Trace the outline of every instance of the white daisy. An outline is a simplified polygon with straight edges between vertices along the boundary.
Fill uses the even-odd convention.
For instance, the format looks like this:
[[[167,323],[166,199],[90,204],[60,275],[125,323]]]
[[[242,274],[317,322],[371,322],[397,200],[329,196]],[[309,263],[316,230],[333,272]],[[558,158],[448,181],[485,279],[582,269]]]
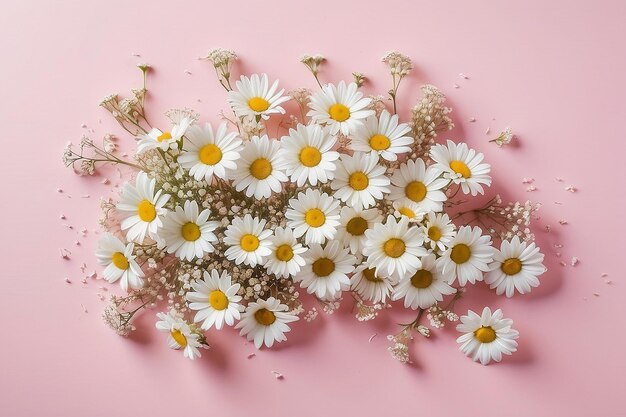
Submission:
[[[305,257],[306,264],[295,278],[294,282],[300,282],[301,287],[307,289],[307,293],[312,294],[314,293],[317,298],[324,300],[332,300],[337,298],[341,291],[348,289],[351,283],[347,275],[354,271],[355,267],[356,259],[353,255],[349,254],[349,249],[342,247],[338,241],[334,240],[327,244],[324,248],[318,244],[312,244],[309,249]]]
[[[461,344],[460,349],[466,356],[470,357],[475,361],[480,360],[482,365],[486,365],[492,360],[500,362],[502,358],[502,354],[509,355],[517,351],[517,340],[520,333],[512,328],[513,320],[504,318],[501,309],[496,310],[492,315],[490,308],[485,307],[481,316],[470,310],[466,316],[460,316],[461,323],[457,325],[456,330],[465,334],[457,338],[457,343]]]
[[[318,243],[322,244],[328,239],[332,239],[335,235],[339,221],[339,206],[340,202],[327,194],[315,189],[307,188],[306,193],[302,192],[298,194],[297,199],[290,199],[288,208],[284,216],[288,219],[287,225],[294,230],[294,236],[298,238],[304,235],[306,244]]]
[[[217,242],[217,238],[213,231],[221,224],[216,221],[208,221],[211,211],[206,209],[199,213],[198,205],[196,201],[190,201],[188,200],[184,202],[184,207],[177,206],[174,212],[168,212],[164,219],[161,236],[163,239],[168,253],[174,253],[178,258],[190,261],[196,258],[202,258],[205,253],[209,253],[214,251],[213,243]]]
[[[352,156],[342,154],[340,158],[340,162],[334,179],[331,183],[331,187],[335,191],[335,197],[340,199],[348,205],[357,208],[368,208],[376,204],[376,200],[381,200],[384,193],[389,193],[389,188],[390,180],[385,175],[386,170],[384,166],[378,164],[378,156],[375,154],[356,153]]]
[[[424,161],[418,158],[417,160],[410,160],[400,165],[399,169],[396,169],[391,179],[392,186],[390,196],[391,200],[397,200],[405,198],[411,201],[424,212],[435,211],[437,212],[443,210],[443,202],[447,200],[445,193],[440,190],[450,182],[445,179],[439,178],[440,173],[432,168],[426,168]]]
[[[462,190],[464,194],[470,194],[475,197],[478,193],[485,194],[482,185],[491,186],[491,178],[489,174],[491,169],[490,164],[480,163],[484,160],[484,155],[468,148],[466,143],[456,144],[448,139],[447,146],[438,144],[431,148],[430,156],[436,163],[431,167],[439,173],[443,173],[444,178],[450,180],[456,184],[460,184]]]
[[[415,310],[419,308],[425,309],[443,300],[443,296],[453,294],[457,291],[447,283],[445,279],[436,266],[436,257],[433,253],[421,258],[422,266],[411,276],[407,276],[401,280],[394,289],[392,300],[398,300],[404,297],[404,308],[411,308]]]
[[[406,198],[402,198],[402,199],[394,201],[392,205],[394,209],[394,216],[398,218],[404,216],[408,218],[410,222],[421,222],[426,214],[423,207],[420,206],[416,203]]]
[[[425,244],[430,246],[433,250],[437,249],[440,251],[445,251],[447,247],[449,247],[451,239],[455,236],[455,227],[446,213],[438,213],[428,212],[423,228],[425,237]]]
[[[168,334],[168,346],[172,349],[178,350],[183,349],[184,356],[192,360],[201,357],[200,349],[205,347],[200,340],[200,335],[191,331],[190,327],[183,319],[181,315],[172,310],[168,313],[157,313],[157,316],[160,320],[156,322],[156,328],[160,331]]]
[[[209,271],[204,271],[203,280],[192,281],[191,285],[194,290],[186,293],[186,298],[189,302],[189,308],[193,310],[198,310],[194,318],[194,323],[202,322],[201,328],[205,330],[210,329],[214,324],[216,329],[220,330],[224,323],[229,326],[233,326],[235,320],[240,320],[240,313],[244,308],[240,303],[242,297],[237,294],[241,285],[238,283],[233,284],[231,280],[231,276],[224,270],[221,275],[214,268],[209,275]]]
[[[266,224],[266,220],[260,220],[256,217],[252,218],[251,214],[246,214],[243,219],[239,217],[235,217],[225,232],[224,243],[230,246],[225,252],[226,259],[234,260],[237,265],[244,264],[254,267],[258,264],[262,264],[265,257],[269,256],[272,252],[269,248],[271,241],[267,238],[272,234],[272,230],[263,230]]]
[[[157,229],[163,224],[161,219],[167,212],[164,206],[170,197],[168,194],[162,194],[162,190],[158,190],[155,194],[156,179],[150,179],[145,172],[141,172],[137,175],[135,187],[128,182],[124,184],[120,200],[116,207],[122,216],[121,229],[126,231],[126,238],[130,241],[142,243],[144,240],[147,233],[153,240],[157,240]]]
[[[270,88],[267,74],[252,74],[250,78],[242,75],[236,83],[236,90],[233,90],[228,93],[228,101],[231,105],[234,111],[239,117],[248,116],[259,116],[267,120],[271,114],[284,114],[285,110],[279,105],[291,99],[289,96],[283,96],[284,88],[277,92],[278,86],[278,80],[275,81]]]
[[[304,258],[301,255],[308,250],[299,243],[298,243],[293,233],[292,229],[288,228],[277,227],[274,231],[273,235],[269,237],[270,244],[268,247],[271,252],[264,266],[271,273],[279,277],[284,277],[295,276],[305,264]]]
[[[393,280],[384,274],[376,273],[376,268],[366,263],[364,263],[357,267],[354,273],[350,279],[351,290],[357,293],[362,299],[377,303],[384,303],[391,293]]]
[[[538,276],[544,273],[547,270],[543,264],[544,256],[534,242],[527,245],[527,242],[520,242],[519,236],[515,236],[509,241],[502,241],[500,250],[496,250],[493,257],[495,261],[490,265],[490,269],[485,278],[485,282],[493,289],[495,288],[498,295],[505,293],[507,297],[512,297],[516,290],[521,294],[529,293],[532,287],[537,287],[539,284]]]
[[[110,233],[105,233],[99,240],[96,256],[99,263],[106,267],[103,272],[103,276],[109,283],[113,283],[120,279],[120,285],[123,290],[127,292],[131,289],[136,290],[142,288],[144,282],[143,278],[144,274],[133,255],[134,243],[129,243],[125,245],[116,237]]]
[[[355,254],[361,253],[366,239],[365,232],[376,224],[381,222],[383,218],[378,209],[374,208],[364,210],[345,206],[341,208],[340,219],[340,224],[335,238],[342,243],[343,247],[349,247],[351,252]]]
[[[271,196],[272,192],[280,192],[282,188],[281,182],[289,181],[287,177],[284,173],[285,161],[279,156],[280,142],[275,140],[270,140],[265,134],[261,137],[255,136],[246,144],[244,149],[241,154],[241,158],[237,162],[237,167],[233,175],[234,180],[233,184],[238,192],[244,190],[247,197],[254,196],[256,199],[267,198]]]
[[[437,261],[442,272],[449,284],[452,284],[457,278],[460,286],[464,286],[469,281],[472,285],[477,281],[483,281],[483,272],[489,271],[489,264],[493,259],[493,249],[491,245],[491,237],[487,235],[483,236],[480,227],[462,226],[451,240],[448,248]]]
[[[393,216],[388,216],[384,224],[376,223],[373,228],[365,232],[367,240],[363,249],[363,254],[368,257],[368,263],[376,267],[377,273],[392,275],[398,280],[403,278],[407,275],[415,273],[421,266],[420,257],[427,255],[427,251],[422,246],[424,238],[421,230],[417,227],[408,227],[409,219],[403,216],[398,222]]]
[[[271,297],[266,300],[260,299],[255,302],[249,303],[240,321],[235,328],[240,329],[240,335],[246,336],[248,341],[253,341],[258,350],[264,343],[269,349],[275,342],[281,342],[286,340],[285,333],[289,332],[290,328],[287,324],[298,320],[300,318],[288,312],[288,306],[280,303],[277,299]]]
[[[351,137],[349,148],[355,151],[374,153],[389,161],[396,161],[399,154],[408,152],[412,149],[408,146],[415,140],[407,135],[410,130],[409,125],[404,123],[398,125],[398,115],[391,115],[387,110],[383,110],[379,118],[374,115],[368,117],[363,124],[357,127]]]
[[[189,128],[186,134],[187,141],[185,143],[183,152],[179,155],[177,160],[181,166],[189,171],[189,175],[194,177],[197,181],[206,180],[210,184],[214,175],[219,178],[224,179],[228,179],[228,172],[236,169],[236,165],[235,161],[239,159],[242,141],[235,132],[227,133],[227,125],[225,122],[219,125],[218,131],[214,133],[211,124],[207,123],[203,127],[199,126],[193,126]]]
[[[303,186],[307,181],[314,186],[318,183],[324,183],[333,178],[336,169],[335,162],[339,157],[339,153],[332,150],[337,138],[328,134],[328,131],[315,124],[308,125],[298,124],[297,129],[289,129],[289,136],[283,136],[281,140],[281,156],[286,162],[286,174],[299,186]]]
[[[331,134],[335,135],[340,131],[347,136],[351,134],[357,127],[363,124],[362,120],[376,113],[372,110],[365,109],[371,102],[371,98],[363,98],[363,93],[359,92],[356,83],[350,83],[347,87],[343,80],[337,86],[330,84],[324,85],[321,91],[312,95],[309,105],[311,109],[306,116],[311,117],[314,123],[327,124],[330,128]]]
[[[183,136],[194,121],[192,118],[184,117],[177,123],[172,125],[171,129],[168,131],[162,131],[154,127],[150,132],[139,137],[138,140],[137,152],[138,154],[148,150],[157,148],[166,151],[178,147],[178,142]]]

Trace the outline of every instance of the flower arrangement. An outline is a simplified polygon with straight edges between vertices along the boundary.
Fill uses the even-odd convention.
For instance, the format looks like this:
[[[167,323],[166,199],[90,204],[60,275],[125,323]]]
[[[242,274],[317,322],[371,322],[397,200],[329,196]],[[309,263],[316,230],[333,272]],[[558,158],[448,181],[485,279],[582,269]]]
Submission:
[[[233,83],[231,72],[237,57],[234,52],[217,48],[207,56],[227,94],[232,116],[221,113],[221,123],[206,123],[192,110],[173,110],[167,113],[172,126],[152,127],[145,110],[149,65],[138,65],[143,75],[143,86],[126,99],[111,94],[100,103],[137,142],[133,161],[119,156],[114,138],[106,135],[102,147],[84,137],[78,151],[70,145],[64,150],[63,162],[81,174],[94,174],[101,163],[128,165],[137,173],[122,186],[118,201],[103,200],[103,232],[96,255],[108,283],[119,282],[125,296],[113,296],[102,317],[119,335],[130,335],[137,312],[167,303],[167,312],[157,312],[156,328],[167,336],[167,343],[193,361],[209,343],[205,332],[234,327],[258,348],[284,341],[293,321],[316,319],[317,309],[304,310],[303,298],[314,297],[329,315],[351,293],[358,321],[372,320],[395,300],[416,313],[416,318],[390,338],[393,358],[409,363],[409,342],[417,334],[428,338],[432,329],[460,320],[453,307],[467,286],[482,281],[506,297],[530,292],[546,268],[528,225],[537,207],[529,202],[504,204],[497,195],[482,207],[463,210],[469,204],[456,196],[480,196],[491,184],[490,165],[483,162],[483,155],[461,142],[435,143],[439,134],[454,128],[443,92],[427,84],[405,123],[398,119],[396,100],[400,83],[413,67],[409,57],[392,51],[382,58],[393,78],[388,101],[382,96],[365,96],[360,90],[366,79],[357,72],[351,82],[322,83],[318,76],[323,56],[303,56],[302,61],[320,86],[317,92],[302,87],[287,93],[265,74],[243,75]],[[500,310],[492,312],[487,306],[480,313],[469,311],[458,324],[460,351],[484,365],[516,351],[518,334]],[[509,130],[495,140],[498,146],[507,145],[513,135]],[[271,135],[267,126],[278,117],[278,135]],[[288,115],[283,105],[295,101],[297,112]]]

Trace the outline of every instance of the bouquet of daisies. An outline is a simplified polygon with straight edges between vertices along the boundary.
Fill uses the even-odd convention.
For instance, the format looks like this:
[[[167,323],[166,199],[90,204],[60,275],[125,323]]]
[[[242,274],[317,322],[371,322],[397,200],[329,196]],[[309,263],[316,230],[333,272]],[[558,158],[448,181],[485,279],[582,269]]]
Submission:
[[[287,93],[266,75],[242,76],[232,86],[231,71],[237,56],[231,51],[216,48],[207,56],[227,94],[231,113],[220,113],[220,122],[205,122],[191,109],[168,111],[171,126],[153,127],[148,121],[144,106],[149,65],[140,65],[144,86],[125,99],[111,94],[100,103],[138,143],[133,161],[119,157],[114,139],[109,134],[101,147],[84,137],[78,150],[68,145],[63,161],[81,174],[93,174],[100,162],[131,166],[137,173],[124,184],[117,201],[103,200],[103,233],[96,255],[106,281],[119,283],[126,296],[113,296],[103,315],[106,323],[122,336],[134,330],[132,317],[140,310],[167,304],[167,310],[157,313],[156,329],[166,334],[169,348],[182,350],[187,358],[196,359],[209,344],[205,335],[232,326],[258,348],[282,342],[300,316],[309,322],[319,314],[315,307],[307,311],[303,306],[304,297],[316,298],[326,313],[332,313],[350,292],[358,321],[372,320],[394,300],[416,313],[416,319],[392,337],[390,351],[397,360],[409,362],[408,345],[414,334],[428,337],[431,329],[459,319],[453,308],[467,286],[482,281],[506,297],[530,292],[545,269],[528,224],[537,207],[528,202],[503,204],[498,195],[480,207],[463,210],[465,202],[456,197],[482,195],[491,182],[489,165],[483,162],[483,155],[459,142],[434,143],[438,133],[454,128],[444,95],[432,85],[422,86],[422,96],[403,123],[395,112],[399,84],[412,68],[411,60],[397,52],[389,52],[381,60],[389,66],[393,82],[387,97],[364,95],[360,90],[366,78],[357,72],[351,82],[322,83],[317,76],[323,56],[306,56],[301,59],[320,86],[316,92],[302,87]],[[463,353],[484,364],[516,351],[518,334],[501,312],[484,308],[480,314],[470,311],[460,318],[458,344]],[[511,139],[499,137],[499,146]]]

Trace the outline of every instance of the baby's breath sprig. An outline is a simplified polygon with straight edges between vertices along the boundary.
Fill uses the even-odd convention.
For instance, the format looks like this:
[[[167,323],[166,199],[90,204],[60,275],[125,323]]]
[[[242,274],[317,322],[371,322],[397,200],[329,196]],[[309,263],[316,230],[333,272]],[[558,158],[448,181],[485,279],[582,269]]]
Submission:
[[[428,153],[436,138],[439,132],[446,131],[453,129],[454,124],[449,115],[453,110],[445,105],[446,97],[438,88],[432,85],[425,85],[421,87],[423,97],[411,110],[411,120],[410,124],[415,141],[411,146],[413,151],[412,157],[425,157]]]
[[[392,87],[388,92],[393,102],[393,111],[396,115],[397,111],[396,99],[398,88],[403,78],[408,75],[413,66],[413,65],[409,57],[397,51],[388,51],[381,59],[381,61],[387,64],[390,70],[392,77]]]
[[[233,63],[237,60],[237,56],[235,52],[231,50],[219,48],[217,48],[208,52],[207,56],[201,59],[207,60],[213,64],[219,81],[226,91],[231,91],[232,87],[230,81]]]
[[[318,74],[321,63],[325,61],[325,57],[319,54],[312,55],[306,54],[301,57],[300,62],[304,64],[310,71],[313,75],[316,81],[320,88],[322,88],[322,85],[318,78]]]
[[[81,175],[93,175],[96,171],[98,163],[103,163],[123,164],[138,169],[143,169],[140,165],[121,159],[108,150],[115,150],[107,145],[109,140],[107,136],[103,139],[103,146],[99,147],[89,138],[84,136],[81,140],[78,152],[73,149],[73,143],[68,143],[63,151],[62,160],[66,167],[72,167],[75,172]],[[84,153],[88,148],[94,155],[88,155]]]

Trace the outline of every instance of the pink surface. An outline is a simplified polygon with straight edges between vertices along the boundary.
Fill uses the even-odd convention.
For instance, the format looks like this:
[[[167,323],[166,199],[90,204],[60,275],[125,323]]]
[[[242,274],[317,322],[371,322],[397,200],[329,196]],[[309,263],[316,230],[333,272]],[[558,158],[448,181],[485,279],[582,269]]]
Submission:
[[[626,201],[620,182],[625,148],[623,134],[626,61],[626,3],[573,1],[487,2],[375,1],[250,2],[185,5],[175,2],[6,1],[0,17],[3,63],[0,67],[0,106],[3,158],[0,171],[4,186],[0,222],[3,237],[0,309],[4,339],[0,348],[0,416],[174,416],[189,415],[259,416],[377,415],[488,416],[626,416],[622,399],[626,375],[623,323],[625,288],[622,253],[626,219],[621,208]],[[419,84],[434,83],[448,95],[459,127],[454,134],[484,152],[493,169],[496,189],[513,200],[530,198],[543,203],[537,234],[550,270],[532,295],[507,300],[495,297],[480,284],[459,308],[502,307],[521,334],[519,352],[496,366],[481,367],[458,353],[452,328],[414,344],[415,366],[405,366],[389,358],[386,337],[400,316],[397,311],[372,323],[357,323],[348,310],[295,326],[288,343],[247,360],[254,348],[232,330],[208,335],[213,348],[196,364],[166,347],[163,336],[152,330],[154,316],[148,312],[138,322],[149,329],[128,340],[116,336],[99,320],[104,304],[96,297],[101,280],[81,284],[80,263],[99,271],[92,255],[96,239],[99,195],[112,195],[104,185],[76,177],[61,165],[60,154],[66,140],[80,140],[84,122],[100,136],[106,132],[124,135],[96,103],[108,92],[124,92],[140,81],[134,64],[145,60],[154,66],[149,106],[154,116],[171,107],[193,106],[206,120],[215,121],[218,110],[226,107],[225,95],[208,64],[195,59],[216,45],[237,50],[241,58],[239,72],[269,72],[288,88],[315,83],[297,59],[303,52],[321,52],[331,60],[320,75],[323,80],[349,79],[351,71],[363,71],[371,81],[366,91],[384,93],[390,80],[379,58],[387,49],[399,49],[412,57],[417,67],[400,92],[403,109],[417,97]],[[509,124],[519,137],[519,146],[500,149],[487,142],[486,128],[497,133]],[[580,265],[560,267],[553,244],[562,244],[563,260],[580,257]],[[57,252],[61,246],[73,250],[72,261],[62,261]],[[533,177],[538,191],[527,193],[522,177]],[[563,189],[570,183],[580,190],[572,195]],[[553,234],[540,232],[545,224],[552,224]],[[274,379],[273,370],[285,375],[284,381]],[[80,236],[82,226],[89,229],[87,239]]]

